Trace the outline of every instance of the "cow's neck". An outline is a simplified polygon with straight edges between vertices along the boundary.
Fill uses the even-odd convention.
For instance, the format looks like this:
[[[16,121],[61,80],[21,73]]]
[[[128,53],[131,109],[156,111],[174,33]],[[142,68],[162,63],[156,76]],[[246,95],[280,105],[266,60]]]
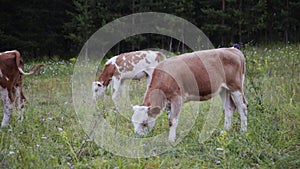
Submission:
[[[161,90],[155,89],[154,90],[148,89],[145,95],[144,100],[142,104],[144,106],[157,107],[157,106],[161,108],[162,110],[165,107],[166,103],[166,98],[164,94]]]
[[[102,83],[102,85],[106,87],[109,86],[111,79],[111,77],[107,78],[105,76],[105,78],[100,76],[98,80],[98,81]]]
[[[111,64],[107,64],[106,66],[105,64],[105,67],[98,80],[98,81],[103,83],[101,84],[106,87],[109,86],[110,83],[114,74],[116,69],[115,65]]]

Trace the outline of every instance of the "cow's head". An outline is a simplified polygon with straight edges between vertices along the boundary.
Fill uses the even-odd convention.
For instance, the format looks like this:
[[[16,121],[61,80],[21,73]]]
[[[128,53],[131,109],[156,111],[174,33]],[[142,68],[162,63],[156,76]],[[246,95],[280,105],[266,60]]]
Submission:
[[[104,93],[106,89],[106,86],[104,86],[103,82],[95,81],[95,83],[94,81],[92,85],[93,95],[94,99],[98,99],[97,98],[102,96]]]
[[[134,132],[137,134],[142,136],[145,135],[152,130],[155,125],[156,121],[156,115],[159,113],[160,109],[161,108],[155,107],[156,108],[151,108],[147,106],[132,106],[134,113],[132,117],[132,121],[134,126]]]

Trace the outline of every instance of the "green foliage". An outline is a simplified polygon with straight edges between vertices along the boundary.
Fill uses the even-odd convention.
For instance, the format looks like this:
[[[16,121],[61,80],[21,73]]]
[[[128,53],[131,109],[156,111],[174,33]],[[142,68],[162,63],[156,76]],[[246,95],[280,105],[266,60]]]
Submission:
[[[46,56],[51,57],[54,55],[58,55],[65,59],[74,57],[79,53],[81,48],[89,37],[97,30],[106,24],[120,17],[135,13],[146,12],[163,12],[175,15],[184,18],[203,30],[215,46],[227,46],[232,43],[237,42],[246,44],[250,42],[264,43],[283,42],[287,44],[292,43],[299,42],[300,36],[299,30],[300,26],[299,16],[300,4],[299,0],[250,0],[246,1],[238,0],[177,0],[169,1],[141,0],[137,1],[131,0],[116,1],[94,0],[31,0],[21,1],[1,0],[0,6],[4,8],[0,11],[0,51],[17,49],[26,55],[26,58],[34,59]],[[148,36],[141,35],[129,38],[120,43],[116,44],[113,54],[135,50],[157,47],[174,52],[182,52],[186,49],[183,44],[169,37],[159,36]]]
[[[79,124],[73,106],[70,81],[75,60],[67,61],[45,61],[46,66],[37,74],[24,79],[24,91],[28,101],[25,110],[24,122],[17,123],[17,114],[13,113],[10,122],[11,126],[0,130],[0,168],[297,168],[300,164],[299,158],[300,152],[299,142],[300,100],[299,76],[300,70],[299,45],[277,45],[275,46],[247,47],[242,51],[246,54],[247,70],[245,88],[245,93],[249,103],[248,120],[248,131],[245,135],[240,133],[240,122],[238,113],[234,113],[232,130],[221,133],[223,122],[218,125],[217,129],[206,142],[198,142],[199,134],[203,126],[206,111],[205,107],[198,116],[195,124],[187,136],[175,147],[171,150],[159,155],[143,159],[132,159],[116,156],[99,147],[93,140],[89,139]],[[132,113],[129,107],[126,116],[118,115],[115,110],[108,107],[103,108],[103,101],[99,100],[98,109],[103,109],[106,120],[122,135],[132,136],[133,126],[128,118]],[[136,91],[129,96],[135,104],[140,103],[143,97],[144,81],[138,82],[131,81],[131,85],[136,85]],[[155,135],[162,131],[168,131],[167,114],[160,116],[154,131],[149,135]],[[113,106],[110,90],[108,90],[104,102]],[[25,66],[27,71],[34,63]],[[4,114],[0,113],[0,120]],[[182,115],[180,121],[184,120]]]
[[[68,7],[67,1],[59,0],[47,0],[41,1],[37,0],[17,1],[4,0],[0,2],[0,6],[4,9],[0,11],[0,51],[11,50],[15,49],[19,50],[22,54],[25,53],[27,58],[40,58],[45,55],[49,57],[56,54],[62,55],[66,50],[68,52],[67,41],[63,35],[63,21],[71,19],[66,15],[65,11]]]

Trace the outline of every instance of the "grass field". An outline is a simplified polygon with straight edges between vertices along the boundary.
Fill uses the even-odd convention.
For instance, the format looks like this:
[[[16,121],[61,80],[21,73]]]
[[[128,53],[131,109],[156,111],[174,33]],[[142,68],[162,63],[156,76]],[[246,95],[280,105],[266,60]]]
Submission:
[[[300,45],[275,45],[260,47],[248,47],[243,50],[247,63],[247,71],[245,87],[245,93],[249,103],[248,116],[248,131],[245,135],[240,133],[240,122],[238,112],[233,115],[233,126],[230,131],[220,134],[223,124],[223,120],[217,125],[215,131],[210,138],[205,141],[199,141],[199,135],[202,129],[206,112],[205,107],[197,117],[196,121],[188,135],[176,146],[164,153],[149,158],[128,158],[116,155],[102,148],[89,138],[80,125],[73,106],[71,77],[73,72],[74,62],[70,61],[45,61],[46,66],[37,74],[30,77],[25,77],[24,86],[24,92],[27,97],[28,102],[25,109],[25,114],[23,122],[17,123],[17,113],[13,114],[10,120],[10,127],[0,129],[0,168],[238,168],[299,168],[300,164],[300,72]],[[133,127],[131,123],[126,117],[130,117],[132,112],[121,116],[106,106],[104,113],[105,118],[120,134],[132,136]],[[151,134],[154,135],[162,131],[168,131],[167,117],[166,113],[161,115],[157,125]],[[142,101],[143,88],[130,96],[134,103],[137,104]],[[105,96],[105,104],[113,106],[109,96]],[[101,110],[103,102],[99,101],[96,106]],[[27,63],[26,70],[27,70],[35,63]],[[142,86],[139,82],[129,82],[133,85]],[[3,115],[1,106],[0,120],[2,120]],[[106,95],[111,95],[109,90]],[[180,120],[184,120],[184,114]]]

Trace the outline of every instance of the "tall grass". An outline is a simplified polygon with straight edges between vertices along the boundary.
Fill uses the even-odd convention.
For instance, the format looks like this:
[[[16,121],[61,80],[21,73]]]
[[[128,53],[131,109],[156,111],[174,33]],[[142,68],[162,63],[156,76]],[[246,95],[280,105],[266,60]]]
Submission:
[[[28,101],[25,110],[25,117],[22,123],[16,123],[17,113],[12,114],[9,127],[0,130],[0,168],[296,168],[300,166],[300,134],[299,130],[300,112],[300,88],[300,45],[292,45],[286,46],[280,45],[276,46],[246,47],[243,51],[246,55],[247,69],[245,88],[245,93],[249,103],[248,118],[248,131],[245,135],[240,133],[240,122],[238,113],[234,113],[232,130],[221,133],[223,122],[218,125],[216,130],[209,139],[204,142],[197,141],[203,125],[206,112],[204,108],[197,118],[193,127],[186,137],[174,148],[162,154],[147,158],[134,159],[117,156],[101,148],[85,133],[79,124],[73,105],[70,82],[74,63],[70,61],[45,61],[46,65],[39,74],[24,78],[24,91]],[[112,126],[116,126],[119,133],[126,135],[132,135],[133,127],[127,117],[132,114],[121,115],[114,113],[114,109],[105,109],[104,116]],[[167,116],[165,112],[160,118],[152,134],[154,135],[162,131],[168,131]],[[143,89],[130,96],[135,104],[140,103],[143,95]],[[139,84],[144,82],[129,82],[133,85],[144,86]],[[97,103],[99,109],[103,109],[101,101]],[[34,63],[27,63],[26,70]],[[110,100],[110,91],[105,99]],[[0,113],[1,120],[4,113]],[[179,120],[184,120],[184,116]]]

